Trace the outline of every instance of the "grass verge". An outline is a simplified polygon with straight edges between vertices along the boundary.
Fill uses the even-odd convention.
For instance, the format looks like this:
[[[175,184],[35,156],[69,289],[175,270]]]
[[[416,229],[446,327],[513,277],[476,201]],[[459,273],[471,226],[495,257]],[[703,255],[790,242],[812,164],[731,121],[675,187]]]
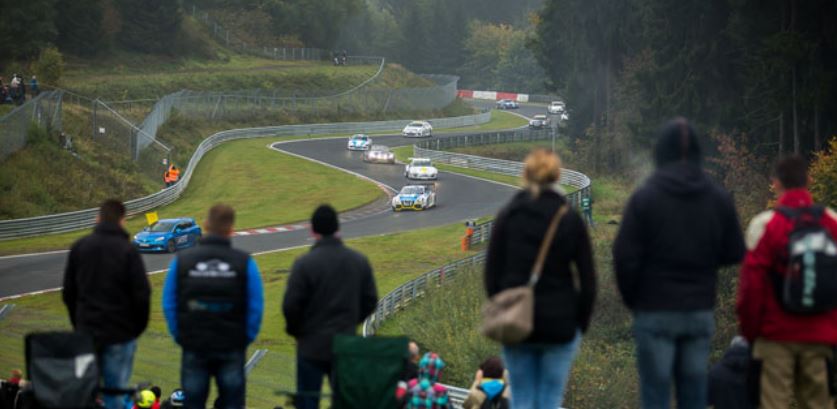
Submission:
[[[198,221],[202,216],[203,210],[216,201],[223,201],[234,204],[238,199],[230,190],[219,188],[223,186],[234,186],[260,193],[251,201],[259,203],[240,203],[238,228],[250,228],[303,220],[307,215],[296,218],[293,212],[285,213],[285,217],[265,209],[273,196],[295,197],[286,191],[281,192],[275,188],[276,184],[260,176],[254,180],[260,183],[256,186],[249,186],[254,182],[248,179],[255,175],[262,175],[272,167],[267,162],[275,161],[279,154],[265,148],[270,141],[298,139],[298,137],[276,137],[231,142],[218,147],[202,160],[184,196],[173,204],[159,210],[161,216],[187,216],[197,209]],[[0,241],[0,255],[18,254],[67,248],[76,239],[88,233],[88,229],[71,232],[20,239]],[[195,122],[174,118],[164,132],[179,133],[182,139],[197,143],[210,133],[217,130],[217,125],[199,125]],[[82,208],[110,196],[119,197],[136,197],[141,194],[129,194],[119,191],[83,189],[79,188],[72,191],[106,194],[94,199],[87,197],[87,205],[75,207]],[[58,159],[51,159],[44,163],[60,165],[69,160],[71,164],[78,166],[78,161],[61,149],[50,147]],[[480,125],[484,129],[501,129],[509,124],[508,114],[493,115],[490,122]],[[0,196],[0,208],[18,206],[14,203],[27,203],[33,200],[14,200],[12,195]],[[19,186],[11,173],[0,172],[0,186]],[[79,179],[89,186],[95,185],[95,172],[80,173]],[[238,145],[246,146],[247,154],[260,160],[242,161],[239,156]],[[359,206],[365,195],[358,198],[340,195],[354,202],[354,206],[347,205],[342,211]],[[142,217],[131,219],[129,227],[137,230],[143,226]],[[81,154],[85,155],[97,146],[85,144],[82,140]],[[333,137],[342,135],[312,135],[307,138]],[[132,179],[128,173],[119,173],[120,178]],[[204,169],[212,173],[210,177],[202,175]],[[208,158],[215,158],[212,165],[206,165]],[[55,189],[64,189],[69,185],[59,184]],[[328,171],[347,177],[344,173],[334,170]],[[254,216],[263,209],[269,211],[259,216]],[[254,205],[259,207],[251,212],[248,207]],[[214,183],[201,183],[200,180],[212,180]],[[69,166],[63,169],[64,173],[74,168]],[[307,166],[320,166],[304,161]],[[150,188],[139,190],[148,194]],[[231,165],[235,171],[225,171]],[[295,175],[304,174],[292,169]],[[303,190],[302,186],[295,186],[296,190]],[[44,169],[52,169],[48,166],[39,165]],[[231,127],[235,124],[222,124]],[[367,189],[374,189],[370,184]],[[275,200],[273,208],[277,208]],[[303,191],[298,194],[308,194]],[[357,180],[352,178],[354,184]]]
[[[623,306],[617,290],[612,268],[611,248],[619,225],[601,222],[591,232],[598,275],[599,292],[592,323],[583,340],[580,352],[574,363],[564,403],[565,407],[580,409],[617,408],[638,408],[638,375],[636,371],[633,339],[631,333],[632,314]],[[457,278],[457,283],[429,291],[425,299],[413,304],[382,326],[380,334],[405,334],[418,342],[422,349],[439,352],[448,365],[443,381],[458,385],[467,385],[472,381],[474,372],[481,361],[499,353],[499,346],[481,336],[478,331],[480,311],[485,295],[482,285],[482,272],[478,268]],[[721,271],[718,292],[718,303],[716,309],[716,334],[713,342],[712,361],[719,359],[736,329],[734,315],[735,269]],[[593,186],[599,200],[595,212],[596,220],[614,220],[621,211],[632,188],[632,183],[612,178],[597,178]]]
[[[256,260],[263,274],[266,305],[261,333],[250,349],[268,349],[268,355],[248,377],[248,407],[268,409],[274,408],[279,401],[272,393],[278,389],[291,389],[294,385],[294,341],[284,333],[284,322],[279,306],[284,293],[288,272],[294,259],[307,250],[296,249],[257,256]],[[365,253],[373,265],[380,295],[385,294],[404,282],[445,263],[470,255],[459,250],[459,240],[463,232],[460,224],[412,231],[403,233],[349,240],[347,245]],[[16,308],[0,324],[0,368],[23,368],[23,337],[27,332],[70,329],[59,292],[15,299]],[[153,298],[151,319],[148,330],[140,337],[133,378],[134,382],[149,381],[161,385],[166,392],[177,386],[180,357],[179,349],[168,336],[161,308],[161,291],[164,274],[151,276]]]
[[[291,138],[261,138],[230,142],[211,151],[201,160],[184,195],[176,202],[158,210],[160,217],[193,217],[202,221],[206,210],[212,203],[225,202],[237,209],[237,226],[242,229],[294,222],[306,219],[310,210],[318,203],[331,202],[339,212],[359,207],[378,199],[384,193],[373,184],[340,171],[265,148],[271,142]],[[11,254],[67,248],[76,239],[88,233],[88,229],[73,232],[14,240],[0,241],[0,254]],[[129,218],[128,225],[129,231],[136,232],[145,225],[144,216]],[[334,191],[340,191],[341,195],[334,195]],[[306,183],[296,183],[303,178]]]

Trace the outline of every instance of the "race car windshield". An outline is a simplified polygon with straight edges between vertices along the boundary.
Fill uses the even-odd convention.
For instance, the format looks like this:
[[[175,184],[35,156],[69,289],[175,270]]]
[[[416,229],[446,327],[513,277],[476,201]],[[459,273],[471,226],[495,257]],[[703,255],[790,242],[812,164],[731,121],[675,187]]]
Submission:
[[[408,125],[410,127],[423,127],[423,124],[420,122],[413,122]]]
[[[402,188],[402,189],[400,193],[406,195],[417,195],[422,194],[424,193],[424,189],[423,187],[415,186],[409,186]]]
[[[414,160],[412,164],[414,165],[412,166],[431,166],[431,161],[429,160]]]
[[[176,223],[168,222],[158,222],[149,227],[148,231],[153,232],[167,232],[171,230],[175,224]]]
[[[356,135],[352,137],[352,139],[357,140],[363,140],[363,141],[367,140],[367,136],[363,135]]]
[[[373,146],[372,149],[374,151],[385,153],[389,151],[388,147],[384,146]]]
[[[536,115],[535,114],[534,119],[538,120],[542,120],[546,118],[544,115]]]

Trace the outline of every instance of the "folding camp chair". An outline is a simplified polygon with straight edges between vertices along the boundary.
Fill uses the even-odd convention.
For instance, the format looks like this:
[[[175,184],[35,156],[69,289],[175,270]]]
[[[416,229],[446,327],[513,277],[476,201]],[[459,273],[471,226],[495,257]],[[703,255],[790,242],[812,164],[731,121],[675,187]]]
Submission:
[[[98,393],[118,395],[133,394],[136,389],[107,389],[99,387],[99,373],[94,342],[91,336],[87,334],[71,332],[47,332],[27,334],[25,338],[25,351],[27,374],[32,387],[27,392],[28,407],[56,409],[84,409],[97,407],[96,398]]]
[[[404,337],[372,337],[368,338],[338,335],[334,339],[333,345],[334,359],[333,367],[334,375],[334,387],[333,394],[317,394],[321,398],[330,396],[332,400],[332,409],[392,409],[397,407],[396,388],[404,372],[408,356],[408,339]],[[297,396],[297,394],[280,390],[279,394]]]

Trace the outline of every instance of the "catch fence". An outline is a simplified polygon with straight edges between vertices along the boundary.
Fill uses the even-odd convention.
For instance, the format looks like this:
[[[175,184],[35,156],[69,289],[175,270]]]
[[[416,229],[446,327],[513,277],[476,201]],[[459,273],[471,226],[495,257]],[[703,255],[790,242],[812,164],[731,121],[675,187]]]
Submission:
[[[50,130],[61,129],[62,123],[61,115],[63,91],[44,91],[0,118],[0,161],[4,160],[13,153],[23,148],[28,141],[30,129],[35,125]]]

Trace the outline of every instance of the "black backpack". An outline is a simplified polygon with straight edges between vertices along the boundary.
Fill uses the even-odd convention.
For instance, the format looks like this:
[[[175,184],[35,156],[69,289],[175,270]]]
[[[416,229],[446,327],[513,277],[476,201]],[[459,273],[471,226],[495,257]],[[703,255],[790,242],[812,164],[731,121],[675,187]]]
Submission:
[[[483,394],[486,394],[486,398],[480,407],[480,409],[510,409],[510,404],[507,398],[503,396],[506,386],[503,387],[503,390],[492,399],[488,399],[487,395],[480,385],[478,388]]]
[[[787,267],[785,274],[774,273],[774,282],[778,300],[783,308],[789,313],[801,315],[814,315],[823,313],[837,308],[837,245],[830,233],[821,222],[826,209],[821,206],[814,205],[806,208],[778,208],[777,210],[794,224],[788,240]]]

